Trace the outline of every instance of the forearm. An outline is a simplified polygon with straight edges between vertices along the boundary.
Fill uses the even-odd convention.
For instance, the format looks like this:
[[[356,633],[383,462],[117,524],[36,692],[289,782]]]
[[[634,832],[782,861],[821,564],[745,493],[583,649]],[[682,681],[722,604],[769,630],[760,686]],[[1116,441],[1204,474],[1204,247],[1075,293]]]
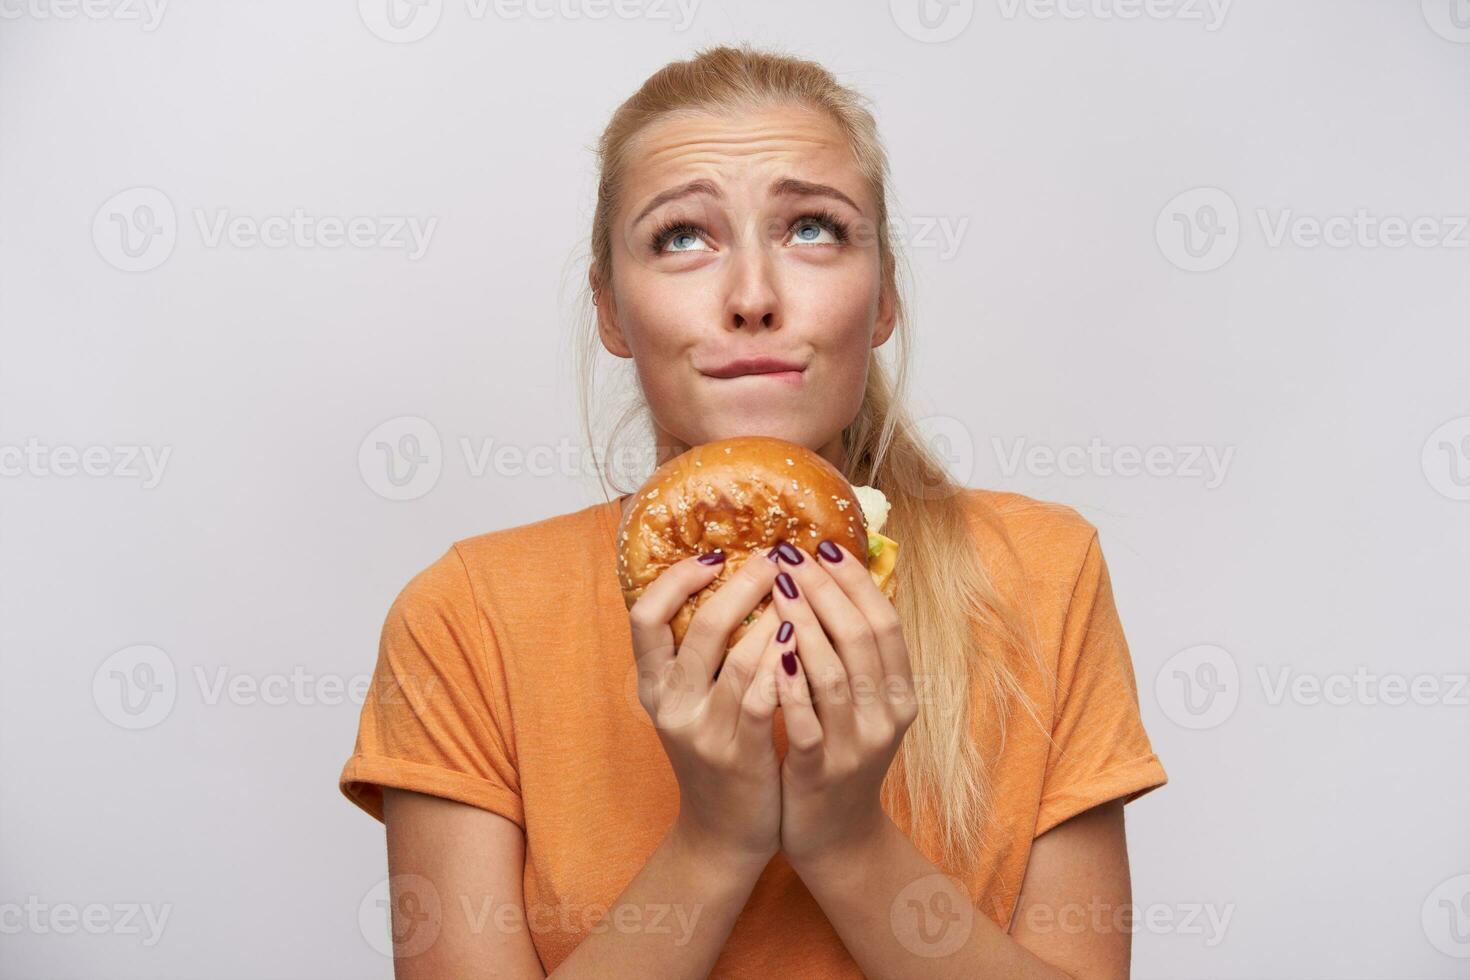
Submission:
[[[1071,980],[1063,971],[1039,959],[973,906],[970,896],[928,860],[890,819],[885,817],[869,841],[795,868],[865,975],[880,980],[915,977],[973,980],[992,977],[1019,980]]]
[[[674,826],[609,909],[605,921],[609,926],[589,935],[551,975],[556,980],[644,980],[651,976],[681,980],[708,977],[763,868],[754,862],[719,856],[700,850]],[[617,929],[619,907],[636,908],[638,928]],[[654,927],[650,908],[661,913],[662,923]]]

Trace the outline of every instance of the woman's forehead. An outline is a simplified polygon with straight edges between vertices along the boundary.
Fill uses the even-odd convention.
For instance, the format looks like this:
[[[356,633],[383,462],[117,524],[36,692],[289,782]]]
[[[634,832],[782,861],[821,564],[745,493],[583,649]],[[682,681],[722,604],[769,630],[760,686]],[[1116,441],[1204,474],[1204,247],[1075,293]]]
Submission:
[[[693,177],[732,181],[748,178],[763,180],[781,170],[780,176],[834,184],[861,202],[868,192],[844,134],[830,117],[816,111],[795,107],[779,106],[728,113],[682,112],[668,115],[646,126],[630,145],[623,180],[630,205]]]

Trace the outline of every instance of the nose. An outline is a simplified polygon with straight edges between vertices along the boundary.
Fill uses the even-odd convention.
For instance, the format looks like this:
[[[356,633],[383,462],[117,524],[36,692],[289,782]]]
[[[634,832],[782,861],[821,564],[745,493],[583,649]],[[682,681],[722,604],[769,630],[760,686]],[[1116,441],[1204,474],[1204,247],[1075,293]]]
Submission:
[[[736,253],[729,265],[731,279],[728,290],[726,323],[735,330],[779,327],[780,323],[779,298],[769,259],[764,249],[754,248],[733,249]]]

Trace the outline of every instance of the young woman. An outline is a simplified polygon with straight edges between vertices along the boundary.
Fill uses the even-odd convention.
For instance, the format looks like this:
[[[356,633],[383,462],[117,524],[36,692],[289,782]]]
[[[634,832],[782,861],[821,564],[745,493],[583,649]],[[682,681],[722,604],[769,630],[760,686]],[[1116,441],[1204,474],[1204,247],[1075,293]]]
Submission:
[[[1131,898],[1122,805],[1167,781],[1139,718],[1135,679],[1094,528],[1068,507],[953,484],[901,405],[903,370],[892,380],[875,350],[892,339],[904,354],[907,328],[889,230],[886,162],[870,111],[820,65],[768,52],[720,47],[662,68],[616,111],[600,141],[601,178],[593,224],[583,382],[590,386],[594,344],[634,364],[660,461],[695,445],[737,434],[775,435],[817,450],[855,484],[880,488],[893,506],[883,533],[901,543],[893,604],[840,546],[745,562],[701,609],[679,653],[696,700],[681,725],[653,724],[661,688],[640,691],[636,665],[667,661],[674,611],[720,570],[693,557],[667,569],[629,612],[615,578],[615,529],[632,496],[460,541],[406,586],[390,610],[354,753],[340,775],[343,792],[386,825],[397,973],[400,978],[899,977],[1114,978],[1129,975]],[[767,594],[774,601],[727,656],[724,640]]]

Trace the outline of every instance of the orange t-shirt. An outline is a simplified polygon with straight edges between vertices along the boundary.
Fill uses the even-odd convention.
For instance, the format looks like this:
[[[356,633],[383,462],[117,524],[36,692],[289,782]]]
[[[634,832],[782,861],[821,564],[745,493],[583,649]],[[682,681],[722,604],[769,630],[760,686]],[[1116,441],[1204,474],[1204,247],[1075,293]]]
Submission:
[[[445,797],[492,811],[517,823],[525,832],[524,898],[533,941],[545,970],[553,971],[591,931],[618,926],[602,918],[660,842],[678,812],[678,787],[662,745],[638,698],[630,632],[613,562],[621,499],[460,541],[408,583],[389,610],[354,752],[340,775],[340,788],[356,805],[382,820],[382,785]],[[1034,837],[1094,805],[1120,797],[1130,801],[1168,781],[1141,722],[1134,672],[1094,527],[1070,508],[1014,494],[964,490],[977,540],[998,588],[1032,617],[1048,671],[1023,666],[1020,680],[1053,738],[1051,746],[1024,710],[1011,711],[1004,736],[988,713],[976,711],[973,732],[992,764],[993,840],[976,870],[962,877],[978,909],[1006,928],[1016,903]],[[861,972],[799,877],[779,853],[763,871],[710,976],[719,978],[862,977]],[[986,505],[999,515],[1020,559],[978,515]],[[785,753],[785,732],[777,709],[775,743]]]

